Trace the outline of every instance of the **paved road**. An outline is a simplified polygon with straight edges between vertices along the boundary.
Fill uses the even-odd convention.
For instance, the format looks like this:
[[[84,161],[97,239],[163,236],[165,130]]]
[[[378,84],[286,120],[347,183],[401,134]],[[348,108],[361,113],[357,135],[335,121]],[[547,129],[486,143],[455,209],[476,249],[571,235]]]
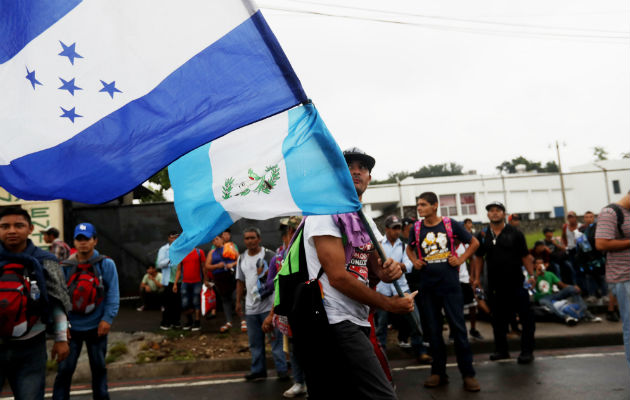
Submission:
[[[424,388],[421,383],[429,374],[427,367],[414,365],[406,361],[396,361],[393,365],[399,399],[504,399],[509,398],[566,400],[590,399],[625,400],[630,399],[630,375],[621,346],[607,347],[554,350],[537,352],[535,363],[525,366],[519,365],[513,360],[497,363],[487,361],[487,355],[476,355],[476,367],[482,391],[475,394],[463,391],[456,366],[451,359],[448,369],[452,382],[447,386],[430,390]],[[278,381],[272,377],[263,382],[247,383],[242,379],[243,373],[230,374],[118,383],[110,384],[111,398],[125,400],[143,399],[160,400],[175,399],[179,400],[226,399],[278,399],[290,383]],[[74,387],[72,399],[91,399],[89,385]]]

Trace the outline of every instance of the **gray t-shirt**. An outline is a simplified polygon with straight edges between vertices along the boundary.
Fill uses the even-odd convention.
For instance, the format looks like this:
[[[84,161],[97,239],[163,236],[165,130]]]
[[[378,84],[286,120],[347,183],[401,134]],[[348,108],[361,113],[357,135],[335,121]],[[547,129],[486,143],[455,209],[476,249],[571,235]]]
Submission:
[[[262,300],[259,291],[260,286],[259,282],[266,283],[268,266],[265,260],[265,249],[261,247],[260,252],[253,256],[249,255],[246,250],[239,258],[236,270],[236,279],[242,281],[245,285],[247,293],[245,299],[245,314],[248,315],[267,313],[271,310],[273,303],[273,294],[269,295]]]

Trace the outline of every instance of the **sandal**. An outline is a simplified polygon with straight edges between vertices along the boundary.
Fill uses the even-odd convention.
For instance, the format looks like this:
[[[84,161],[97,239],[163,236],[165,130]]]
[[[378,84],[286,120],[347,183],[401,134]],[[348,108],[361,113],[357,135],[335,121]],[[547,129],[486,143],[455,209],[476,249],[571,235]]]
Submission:
[[[245,320],[242,320],[241,323],[241,331],[243,332],[247,332],[247,325]]]
[[[223,333],[227,332],[232,326],[233,325],[229,322],[227,322],[227,323],[220,327],[220,332]]]

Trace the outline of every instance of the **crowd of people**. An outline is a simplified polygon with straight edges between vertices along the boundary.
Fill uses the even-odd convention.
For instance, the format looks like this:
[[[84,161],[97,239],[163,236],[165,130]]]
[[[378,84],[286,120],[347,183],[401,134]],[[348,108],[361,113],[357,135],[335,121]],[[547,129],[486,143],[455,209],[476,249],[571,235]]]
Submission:
[[[254,227],[243,230],[245,250],[240,253],[228,230],[214,238],[209,253],[195,247],[180,263],[170,262],[169,249],[180,233],[172,230],[139,285],[143,305],[137,310],[162,309],[160,328],[199,331],[201,327],[203,292],[213,291],[222,307],[220,332],[229,332],[235,323],[248,335],[251,365],[246,381],[267,379],[265,341],[269,342],[279,380],[294,380],[283,396],[294,397],[308,393],[310,398],[355,398],[396,399],[395,386],[387,358],[387,337],[390,327],[396,327],[398,345],[411,351],[418,362],[432,365],[423,385],[429,389],[450,383],[446,368],[446,346],[443,333],[446,322],[465,391],[481,391],[474,366],[470,341],[483,339],[475,324],[480,310],[491,318],[495,350],[489,357],[493,361],[510,358],[507,336],[510,326],[521,331],[519,365],[534,362],[535,310],[543,310],[571,326],[581,320],[602,321],[588,311],[587,303],[608,302],[608,320],[617,321],[621,318],[626,354],[630,368],[630,193],[616,204],[604,207],[597,218],[589,211],[580,225],[576,213],[569,212],[559,238],[550,227],[543,230],[544,237],[529,250],[517,214],[507,215],[505,205],[496,201],[485,206],[490,223],[475,233],[471,219],[461,221],[439,215],[438,195],[426,191],[417,197],[417,219],[387,216],[383,236],[372,219],[359,213],[284,218],[279,221],[282,246],[274,251],[261,246],[261,231]],[[27,237],[34,230],[28,211],[13,206],[0,210],[0,285],[22,284],[16,295],[29,307],[14,312],[15,324],[3,323],[0,344],[0,384],[7,378],[16,398],[43,398],[46,367],[45,328],[55,333],[51,357],[59,363],[52,399],[68,399],[71,380],[82,345],[86,344],[92,375],[93,399],[109,399],[105,358],[108,332],[119,308],[118,278],[114,261],[95,250],[98,242],[95,226],[82,222],[75,227],[73,250],[59,239],[59,231],[53,228],[42,232],[51,252],[38,249]],[[317,285],[315,292],[303,289],[318,316],[297,319],[274,311],[275,280],[297,242],[309,279]],[[375,159],[357,148],[343,151],[359,200],[370,183]],[[212,306],[206,317],[218,316]],[[465,327],[467,311],[471,329]]]

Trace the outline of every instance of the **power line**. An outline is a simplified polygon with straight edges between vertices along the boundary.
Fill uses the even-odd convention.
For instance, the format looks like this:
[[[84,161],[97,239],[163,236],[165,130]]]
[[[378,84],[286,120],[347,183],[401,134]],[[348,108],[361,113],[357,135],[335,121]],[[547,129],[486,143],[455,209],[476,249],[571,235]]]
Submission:
[[[378,9],[350,6],[316,2],[305,0],[289,0],[290,2],[331,7],[342,9],[348,9],[362,11],[383,13],[387,14],[441,20],[455,22],[461,22],[492,25],[513,27],[534,28],[554,30],[582,31],[587,32],[615,33],[618,34],[630,34],[630,32],[625,31],[607,30],[584,28],[561,27],[535,24],[524,24],[504,22],[462,18],[423,14],[407,12],[401,12]]]
[[[311,10],[305,10],[266,6],[261,7],[271,10],[310,15],[341,18],[366,21],[423,27],[424,28],[438,30],[464,33],[481,34],[497,36],[546,38],[571,40],[576,39],[597,40],[604,43],[619,44],[630,40],[630,36],[573,34],[571,33],[558,33],[539,31],[520,31],[460,26],[456,26],[443,24],[434,24],[417,22],[405,21],[399,19],[341,14]],[[369,9],[363,9],[365,12]]]

